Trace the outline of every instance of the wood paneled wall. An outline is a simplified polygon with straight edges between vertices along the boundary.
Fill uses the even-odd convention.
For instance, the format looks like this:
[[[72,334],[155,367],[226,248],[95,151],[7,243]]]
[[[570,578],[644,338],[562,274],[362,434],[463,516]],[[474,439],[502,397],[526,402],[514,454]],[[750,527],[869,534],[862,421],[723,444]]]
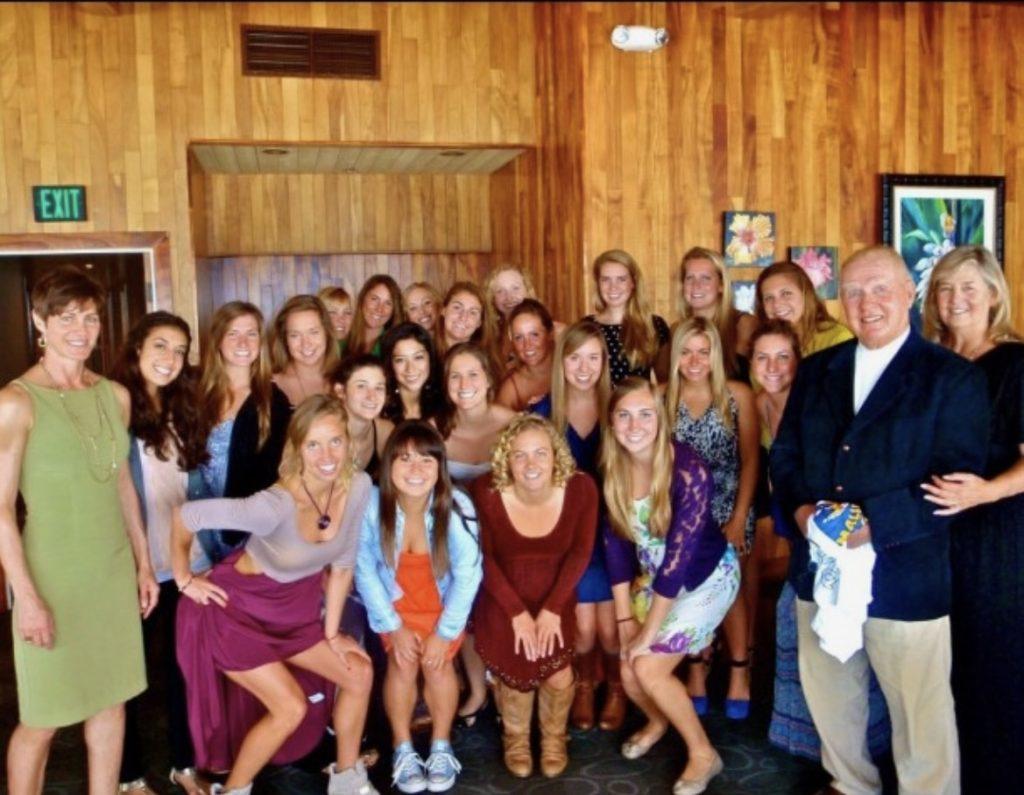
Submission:
[[[723,210],[769,209],[777,212],[779,256],[792,244],[838,245],[842,257],[879,238],[879,172],[1006,174],[1006,266],[1017,306],[1024,302],[1024,225],[1017,191],[1024,173],[1024,51],[1024,5],[992,3],[713,3],[602,3],[312,3],[0,4],[0,41],[17,43],[0,53],[0,233],[168,231],[171,241],[176,309],[192,316],[195,298],[186,150],[191,140],[533,144],[537,149],[490,179],[492,255],[525,263],[539,278],[541,292],[563,318],[580,315],[590,301],[587,265],[609,246],[627,248],[642,262],[658,312],[674,314],[677,260],[693,244],[721,246]],[[240,77],[237,29],[244,22],[381,29],[384,43],[384,79],[379,82]],[[86,183],[91,220],[81,225],[38,225],[31,222],[30,185],[40,183]],[[673,39],[656,53],[624,53],[610,46],[609,31],[618,23],[666,26]]]
[[[643,267],[657,311],[673,316],[678,288],[677,263],[688,246],[722,247],[722,211],[737,209],[775,210],[778,229],[777,257],[785,257],[789,245],[838,245],[841,259],[880,238],[878,175],[883,172],[1006,174],[1006,268],[1017,308],[1024,311],[1024,220],[1018,192],[1024,183],[1024,51],[1018,43],[1024,31],[1024,5],[975,3],[831,3],[686,3],[586,4],[575,46],[554,51],[571,71],[579,51],[583,56],[583,263],[610,246],[631,250]],[[622,52],[609,45],[609,33],[616,24],[645,24],[669,29],[672,41],[662,50],[651,54]],[[1017,326],[1023,330],[1022,311],[1016,312]]]
[[[190,230],[187,148],[191,140],[217,140],[533,144],[535,136],[534,20],[529,4],[452,3],[207,3],[0,3],[0,224],[0,233],[168,231],[174,265],[174,307],[188,317],[195,317],[195,271]],[[379,29],[382,33],[383,75],[382,81],[241,77],[238,28],[244,23]],[[88,223],[36,225],[31,218],[30,185],[50,183],[87,184],[90,215]]]
[[[218,256],[288,253],[440,251],[453,252],[489,251],[491,247],[490,175],[464,174],[357,175],[349,174],[274,174],[240,175],[214,174],[206,175],[206,222],[208,230],[205,249],[196,246],[197,255]]]
[[[244,300],[257,304],[269,320],[289,296],[302,293],[315,293],[324,286],[337,285],[345,287],[354,298],[366,278],[376,273],[389,273],[403,286],[416,281],[426,281],[442,292],[455,281],[465,279],[480,282],[492,264],[489,253],[425,253],[258,256],[221,258],[201,258],[197,260],[197,279],[199,283],[199,326],[204,329],[217,306],[232,300]]]

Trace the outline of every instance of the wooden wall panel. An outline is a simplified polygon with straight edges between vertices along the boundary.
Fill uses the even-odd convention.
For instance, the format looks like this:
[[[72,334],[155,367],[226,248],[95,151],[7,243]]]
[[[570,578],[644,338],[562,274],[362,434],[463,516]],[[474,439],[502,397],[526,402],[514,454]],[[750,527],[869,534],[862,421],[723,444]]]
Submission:
[[[322,287],[329,285],[342,285],[355,297],[365,280],[374,273],[390,273],[402,286],[417,281],[427,281],[443,292],[454,281],[464,279],[480,282],[491,266],[491,254],[478,252],[454,253],[417,252],[397,254],[350,254],[285,256],[213,257],[197,259],[197,278],[200,283],[199,295],[209,297],[199,302],[199,321],[204,330],[214,308],[230,300],[244,300],[257,304],[269,319],[291,294],[315,293]]]
[[[575,32],[575,46],[555,49],[556,69],[573,70],[578,53],[583,53],[583,259],[587,262],[605,248],[622,247],[634,253],[648,278],[649,293],[658,312],[674,316],[678,292],[677,263],[690,245],[722,246],[722,211],[737,209],[773,210],[777,213],[779,258],[790,245],[838,245],[841,258],[879,239],[880,172],[901,172],[1006,175],[1006,267],[1016,307],[1024,304],[1024,223],[1018,194],[1024,178],[1024,107],[1024,52],[1016,42],[1024,28],[1024,5],[989,3],[662,3],[588,4]],[[668,29],[673,40],[662,50],[651,54],[618,52],[607,40],[615,24],[647,24]],[[542,152],[553,146],[539,110]],[[575,18],[560,7],[562,36]],[[559,87],[544,84],[538,94],[556,95]],[[590,299],[588,279],[576,287]],[[549,71],[538,67],[538,79],[551,80]],[[538,40],[538,64],[546,51]],[[1016,323],[1024,331],[1020,310]]]
[[[469,144],[532,144],[535,140],[534,20],[528,3],[207,3],[0,3],[0,182],[0,233],[132,232],[166,230],[170,238],[174,270],[174,307],[187,317],[195,317],[195,270],[189,218],[187,148],[191,140]],[[382,81],[241,77],[238,28],[245,23],[381,29],[384,71]],[[90,218],[86,223],[38,225],[31,219],[30,186],[42,183],[87,184]],[[453,233],[456,239],[472,237],[475,223],[465,213]],[[305,235],[312,220],[290,210],[289,222]],[[470,197],[457,193],[448,202],[467,208]],[[384,199],[377,195],[372,210],[375,217]],[[317,190],[300,180],[301,191]]]
[[[197,256],[223,256],[284,253],[435,251],[484,251],[491,250],[490,175],[420,174],[390,175],[342,174],[209,174],[205,178],[207,198],[205,215],[208,232],[205,248],[196,240]]]

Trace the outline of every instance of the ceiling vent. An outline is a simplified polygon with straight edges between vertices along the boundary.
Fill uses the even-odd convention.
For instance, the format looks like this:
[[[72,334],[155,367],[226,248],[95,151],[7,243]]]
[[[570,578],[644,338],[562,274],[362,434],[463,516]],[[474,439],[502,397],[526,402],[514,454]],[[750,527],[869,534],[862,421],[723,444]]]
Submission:
[[[243,74],[257,76],[294,76],[369,79],[380,79],[380,31],[262,26],[244,25],[242,32]]]

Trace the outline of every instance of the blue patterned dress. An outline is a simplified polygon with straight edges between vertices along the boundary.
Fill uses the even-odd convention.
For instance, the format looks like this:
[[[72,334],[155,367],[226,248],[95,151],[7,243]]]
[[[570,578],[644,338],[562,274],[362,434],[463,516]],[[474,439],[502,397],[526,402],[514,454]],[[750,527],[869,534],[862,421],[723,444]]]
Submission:
[[[684,404],[678,408],[674,434],[674,438],[693,447],[711,470],[714,486],[711,509],[714,520],[723,527],[733,515],[739,486],[741,465],[737,432],[739,411],[731,392],[728,399],[733,431],[727,428],[718,410],[712,405],[697,419],[692,418]],[[754,511],[752,507],[748,512],[745,523],[745,548],[737,551],[748,552],[752,546],[755,526]]]

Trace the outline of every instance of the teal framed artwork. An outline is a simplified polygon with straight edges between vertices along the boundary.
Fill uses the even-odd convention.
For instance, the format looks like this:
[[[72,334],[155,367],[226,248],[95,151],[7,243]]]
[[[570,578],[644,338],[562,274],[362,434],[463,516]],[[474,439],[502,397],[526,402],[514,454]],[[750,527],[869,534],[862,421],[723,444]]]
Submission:
[[[991,250],[999,261],[1003,261],[1005,178],[1001,176],[985,176],[882,174],[882,242],[894,247],[902,256],[915,283],[918,308],[923,302],[934,265],[950,250],[960,245],[981,245]]]

